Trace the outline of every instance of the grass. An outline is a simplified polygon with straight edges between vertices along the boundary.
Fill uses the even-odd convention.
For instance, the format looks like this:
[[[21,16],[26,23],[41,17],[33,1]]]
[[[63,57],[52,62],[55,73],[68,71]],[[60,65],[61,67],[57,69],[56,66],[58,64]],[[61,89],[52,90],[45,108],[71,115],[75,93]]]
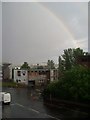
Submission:
[[[5,87],[27,87],[27,85],[18,83],[12,82],[0,82],[0,86]]]

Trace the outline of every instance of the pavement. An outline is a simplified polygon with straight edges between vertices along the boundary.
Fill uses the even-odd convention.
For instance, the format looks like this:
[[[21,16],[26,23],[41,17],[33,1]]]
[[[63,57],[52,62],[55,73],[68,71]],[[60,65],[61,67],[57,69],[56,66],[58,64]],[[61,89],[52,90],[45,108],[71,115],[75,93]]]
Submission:
[[[19,88],[3,88],[3,91],[10,92],[12,96],[11,104],[9,105],[3,105],[2,108],[2,117],[5,118],[43,118],[48,119],[52,120],[50,119],[60,120],[64,120],[68,119],[68,118],[73,120],[74,118],[78,119],[78,118],[83,120],[84,119],[86,120],[88,116],[88,114],[87,113],[83,113],[77,110],[74,111],[60,107],[62,108],[59,109],[45,106],[43,103],[43,101],[40,95],[40,91],[39,90]]]

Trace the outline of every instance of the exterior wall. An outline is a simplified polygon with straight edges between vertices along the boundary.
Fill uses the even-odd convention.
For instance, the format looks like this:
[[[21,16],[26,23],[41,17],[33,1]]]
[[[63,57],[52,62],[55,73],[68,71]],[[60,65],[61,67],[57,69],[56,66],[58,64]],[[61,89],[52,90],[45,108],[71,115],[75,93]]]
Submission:
[[[90,55],[86,55],[88,56],[78,56],[77,63],[83,66],[90,68]]]
[[[29,76],[29,81],[35,81],[35,85],[45,85],[49,83],[51,81],[57,80],[58,78],[57,74],[58,72],[55,68],[54,70],[52,69],[53,70],[47,69],[34,69],[30,71]]]
[[[3,63],[2,66],[2,79],[4,80],[8,80],[12,79],[12,65],[9,63]]]
[[[9,80],[10,78],[10,71],[9,67],[7,67],[2,70],[3,76],[3,80]]]
[[[0,81],[2,81],[2,71],[0,69]]]
[[[33,81],[31,80],[35,81],[35,85],[39,85],[43,83],[45,83],[46,79],[46,75],[41,74],[41,76],[38,71],[31,71],[29,75],[29,81]]]
[[[54,81],[54,71],[52,70],[50,70],[50,80],[51,82]]]
[[[14,82],[22,83],[27,84],[28,84],[28,71],[26,70],[15,70],[14,68]]]
[[[34,69],[30,71],[29,76],[29,81],[33,81],[31,80],[35,81],[35,85],[39,86],[37,85],[43,85],[47,84],[47,80],[51,78],[49,78],[49,72],[48,74],[49,71],[45,69]]]
[[[10,74],[10,79],[12,79],[12,65],[9,66]]]
[[[58,80],[58,70],[56,69],[51,69],[50,72],[50,81],[52,82],[53,81]]]

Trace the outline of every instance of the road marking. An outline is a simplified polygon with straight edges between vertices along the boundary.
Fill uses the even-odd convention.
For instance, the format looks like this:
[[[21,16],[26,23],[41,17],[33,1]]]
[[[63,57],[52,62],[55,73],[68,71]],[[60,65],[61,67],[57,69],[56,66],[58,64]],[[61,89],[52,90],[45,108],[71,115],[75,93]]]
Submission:
[[[11,103],[13,104],[9,104],[13,106],[14,105],[16,104]]]
[[[18,103],[15,104],[21,107],[25,108],[26,107]]]
[[[61,120],[61,119],[54,117],[50,115],[47,114],[45,114],[51,118],[53,118],[57,120]]]
[[[15,104],[28,110],[35,112],[39,114],[40,112],[32,108],[28,108],[18,103],[13,104],[15,105]],[[57,120],[61,120],[61,119],[54,117],[50,115],[46,114],[43,113],[43,114],[49,116],[47,117],[53,118]]]
[[[41,113],[40,112],[34,109],[30,108],[28,108],[18,103],[15,104],[17,105],[24,108],[32,111],[37,113]]]
[[[37,113],[41,113],[40,112],[34,109],[30,108],[27,110],[31,110]]]

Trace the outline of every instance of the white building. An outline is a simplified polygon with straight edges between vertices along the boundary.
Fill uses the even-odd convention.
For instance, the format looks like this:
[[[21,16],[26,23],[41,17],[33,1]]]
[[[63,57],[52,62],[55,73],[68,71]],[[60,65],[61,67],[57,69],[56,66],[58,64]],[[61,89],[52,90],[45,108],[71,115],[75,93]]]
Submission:
[[[0,83],[2,80],[2,65],[0,65]]]
[[[10,79],[12,79],[12,63],[9,67],[10,73]]]
[[[16,69],[14,69],[14,82],[21,83],[23,83],[27,85],[28,83],[28,70]]]
[[[2,81],[2,71],[0,71],[0,81]]]
[[[51,82],[54,81],[54,71],[52,70],[50,70],[50,80]]]
[[[58,80],[58,70],[56,69],[51,69],[50,72],[50,82],[52,82]]]

